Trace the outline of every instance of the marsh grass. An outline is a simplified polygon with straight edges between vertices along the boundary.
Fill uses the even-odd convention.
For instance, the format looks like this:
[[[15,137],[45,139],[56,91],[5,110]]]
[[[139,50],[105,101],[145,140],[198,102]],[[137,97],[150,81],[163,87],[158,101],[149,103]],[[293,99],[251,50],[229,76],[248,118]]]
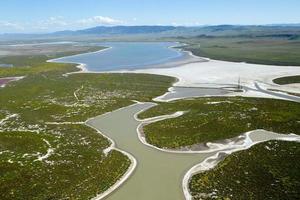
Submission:
[[[278,78],[273,80],[274,83],[281,85],[296,83],[300,83],[300,76],[287,76],[289,77],[284,77]]]
[[[232,138],[252,130],[261,129],[287,134],[292,133],[299,134],[300,126],[299,122],[300,118],[300,107],[299,103],[292,102],[281,100],[251,98],[233,97],[223,98],[201,98],[190,100],[181,100],[168,103],[162,103],[140,114],[139,118],[146,118],[160,115],[171,114],[178,111],[187,111],[185,114],[177,118],[169,119],[150,124],[144,127],[144,131],[148,142],[156,146],[163,148],[177,148],[184,147],[200,143],[212,142]]]
[[[285,65],[300,66],[300,40],[292,40],[283,38],[261,37],[234,37],[227,37],[199,38],[192,38],[181,40],[189,45],[183,48],[190,51],[194,54],[198,56],[207,57],[212,59],[221,60],[231,61],[236,62],[244,62],[260,64],[275,65]]]
[[[270,141],[253,146],[248,150],[235,153],[227,157],[213,169],[193,176],[189,183],[189,188],[194,199],[254,199],[298,199],[300,195],[300,172],[300,163],[296,161],[300,160],[300,144],[296,142]]]

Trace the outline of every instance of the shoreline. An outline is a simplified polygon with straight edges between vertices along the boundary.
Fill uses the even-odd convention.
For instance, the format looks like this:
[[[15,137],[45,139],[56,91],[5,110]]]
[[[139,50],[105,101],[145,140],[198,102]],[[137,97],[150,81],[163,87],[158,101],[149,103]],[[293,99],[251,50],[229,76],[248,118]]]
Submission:
[[[24,76],[17,76],[15,77],[4,77],[0,78],[0,88],[2,88],[7,87],[5,86],[11,82],[18,81],[26,77]]]
[[[169,88],[167,93],[159,97],[153,98],[158,101],[169,93],[174,93],[174,87],[186,87],[184,88],[193,87],[200,88],[205,85],[215,89],[221,88],[227,85],[234,85],[238,86],[238,78],[242,73],[243,78],[243,82],[241,83],[241,87],[246,87],[252,90],[247,90],[242,93],[223,95],[221,96],[233,96],[256,97],[261,97],[278,99],[278,95],[274,93],[274,94],[267,93],[257,89],[255,84],[266,85],[277,77],[284,77],[290,75],[300,75],[300,68],[290,68],[278,66],[273,66],[275,71],[270,75],[268,71],[271,66],[265,67],[260,65],[246,64],[240,64],[238,63],[234,65],[229,62],[211,60],[204,66],[205,63],[195,64],[188,64],[177,67],[160,69],[162,68],[145,69],[133,71],[133,73],[140,73],[160,75],[175,77],[178,81]],[[280,86],[276,85],[276,88],[282,88],[282,90],[289,92],[295,92],[292,87],[286,86]],[[236,75],[232,74],[231,70],[236,71]],[[250,74],[246,71],[250,69]],[[279,98],[287,100],[289,98]],[[214,94],[209,96],[215,96]],[[237,70],[241,69],[241,71]]]
[[[209,59],[196,56],[191,52],[177,47],[181,47],[180,42],[174,42],[178,44],[179,45],[175,45],[167,47],[182,54],[180,59],[176,61],[176,58],[171,58],[166,60],[161,63],[155,64],[150,64],[144,65],[145,68],[132,69],[128,69],[101,71],[89,71],[87,67],[86,68],[87,64],[78,62],[72,62],[58,61],[61,59],[82,55],[91,54],[93,54],[101,52],[112,49],[113,47],[104,46],[107,47],[98,51],[92,52],[83,53],[69,56],[66,56],[58,58],[47,60],[46,62],[60,63],[64,63],[77,64],[76,68],[80,69],[78,71],[65,73],[64,76],[67,76],[72,74],[83,73],[93,74],[112,73],[134,73],[134,71],[139,70],[145,69],[162,68],[171,68],[183,65],[194,63],[205,62],[209,61]],[[156,42],[159,43],[161,42]]]
[[[54,63],[61,63],[76,64],[76,68],[80,69],[79,70],[79,71],[70,72],[63,74],[63,76],[67,76],[72,74],[83,73],[88,73],[90,72],[87,68],[85,63],[74,62],[70,62],[58,61],[61,59],[77,56],[81,55],[92,54],[99,53],[105,51],[106,51],[112,48],[113,47],[104,47],[106,48],[97,51],[91,52],[89,52],[78,54],[62,57],[48,60],[45,62]]]
[[[85,125],[95,130],[96,130],[97,133],[100,134],[110,142],[110,146],[108,148],[104,149],[104,154],[107,155],[111,150],[115,150],[118,151],[124,155],[128,157],[131,163],[129,167],[126,172],[122,175],[122,177],[118,180],[110,187],[105,191],[103,193],[97,194],[98,195],[94,197],[90,200],[100,200],[108,196],[117,189],[124,183],[128,180],[135,170],[137,166],[137,162],[138,163],[135,157],[131,154],[125,151],[118,148],[117,147],[114,141],[99,130],[91,125],[90,126],[89,121],[97,117],[99,117],[97,116],[90,118],[85,121],[84,124]],[[104,116],[111,113],[112,112],[120,110],[125,108],[130,107],[135,105],[135,103],[128,106],[117,109],[113,111],[107,112],[101,115],[98,115],[100,116]]]

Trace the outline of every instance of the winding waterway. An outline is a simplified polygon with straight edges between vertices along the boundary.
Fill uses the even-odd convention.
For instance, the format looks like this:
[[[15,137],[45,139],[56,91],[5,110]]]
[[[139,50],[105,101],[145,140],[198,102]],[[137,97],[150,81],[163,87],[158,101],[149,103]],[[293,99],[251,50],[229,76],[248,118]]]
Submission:
[[[254,131],[249,134],[240,136],[241,140],[234,140],[223,146],[219,144],[222,150],[210,153],[191,152],[187,153],[175,153],[165,152],[146,145],[141,142],[138,137],[137,128],[143,122],[137,121],[134,117],[135,114],[154,106],[153,103],[138,103],[104,115],[99,116],[88,121],[88,124],[115,141],[117,148],[126,151],[135,157],[137,161],[137,166],[134,172],[128,180],[119,188],[108,196],[107,199],[112,200],[130,200],[134,199],[151,200],[183,200],[185,197],[182,188],[182,182],[187,171],[199,163],[221,152],[228,153],[248,148],[252,145],[256,143],[273,139],[290,140],[296,140],[300,141],[300,137],[295,135],[284,135],[268,132],[261,130]],[[212,159],[211,162],[215,164],[217,160]]]
[[[101,131],[101,132],[115,141],[117,147],[133,155],[137,161],[137,167],[134,173],[127,182],[109,196],[108,199],[117,200],[130,200],[134,199],[153,200],[179,200],[184,198],[181,186],[182,179],[186,171],[194,165],[212,154],[174,154],[160,151],[142,144],[138,138],[137,132],[137,128],[140,123],[134,119],[134,114],[154,105],[146,102],[145,104],[138,104],[101,116],[99,116],[89,121],[88,124]]]

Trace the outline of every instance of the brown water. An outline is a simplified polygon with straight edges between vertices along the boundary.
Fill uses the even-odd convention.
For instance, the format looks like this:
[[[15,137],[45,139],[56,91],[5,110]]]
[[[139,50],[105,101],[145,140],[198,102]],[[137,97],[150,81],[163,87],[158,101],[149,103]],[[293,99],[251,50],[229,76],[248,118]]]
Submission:
[[[87,122],[115,141],[117,147],[130,153],[135,157],[138,163],[135,171],[131,177],[118,189],[110,195],[106,199],[117,200],[180,200],[184,199],[181,183],[185,172],[193,166],[212,154],[184,154],[166,153],[152,148],[142,144],[138,138],[136,130],[140,122],[137,122],[132,115],[143,109],[151,106],[151,104],[139,104],[116,111],[106,115],[97,117],[94,119]]]

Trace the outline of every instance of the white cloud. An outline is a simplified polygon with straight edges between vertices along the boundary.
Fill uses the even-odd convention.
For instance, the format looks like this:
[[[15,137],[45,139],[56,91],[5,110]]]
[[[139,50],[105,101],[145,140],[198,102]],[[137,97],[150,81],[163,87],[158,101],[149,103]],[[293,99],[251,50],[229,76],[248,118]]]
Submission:
[[[125,24],[123,21],[109,17],[101,16],[95,16],[83,19],[75,20],[69,20],[61,16],[53,16],[43,20],[27,22],[22,22],[15,23],[7,21],[0,20],[0,33],[11,32],[47,32],[63,30],[75,30],[100,25],[105,25],[109,26],[114,25]]]
[[[64,20],[62,16],[61,18],[60,16],[58,17],[51,17],[43,23],[47,24],[45,25],[50,25],[61,26],[65,26],[69,24],[69,23]]]
[[[55,17],[50,17],[49,19],[41,21],[40,22],[36,24],[36,29],[44,30],[63,29],[78,29],[83,28],[87,26],[106,25],[112,25],[123,24],[124,22],[120,20],[114,19],[109,17],[99,16],[95,16],[83,19],[72,21],[65,20],[63,17],[57,16]]]
[[[55,17],[51,17],[45,20],[38,21],[38,22],[34,24],[34,26],[36,29],[45,30],[55,28],[60,28],[65,27],[71,24],[65,20],[64,19],[63,17],[57,16]]]
[[[16,30],[24,30],[24,27],[16,23],[14,23],[7,21],[0,21],[0,28],[7,30],[11,30],[9,29]]]
[[[109,17],[99,16],[96,16],[92,17],[84,19],[78,20],[77,23],[83,25],[92,25],[96,24],[101,25],[114,25],[123,24],[124,22],[120,20],[114,19]]]

